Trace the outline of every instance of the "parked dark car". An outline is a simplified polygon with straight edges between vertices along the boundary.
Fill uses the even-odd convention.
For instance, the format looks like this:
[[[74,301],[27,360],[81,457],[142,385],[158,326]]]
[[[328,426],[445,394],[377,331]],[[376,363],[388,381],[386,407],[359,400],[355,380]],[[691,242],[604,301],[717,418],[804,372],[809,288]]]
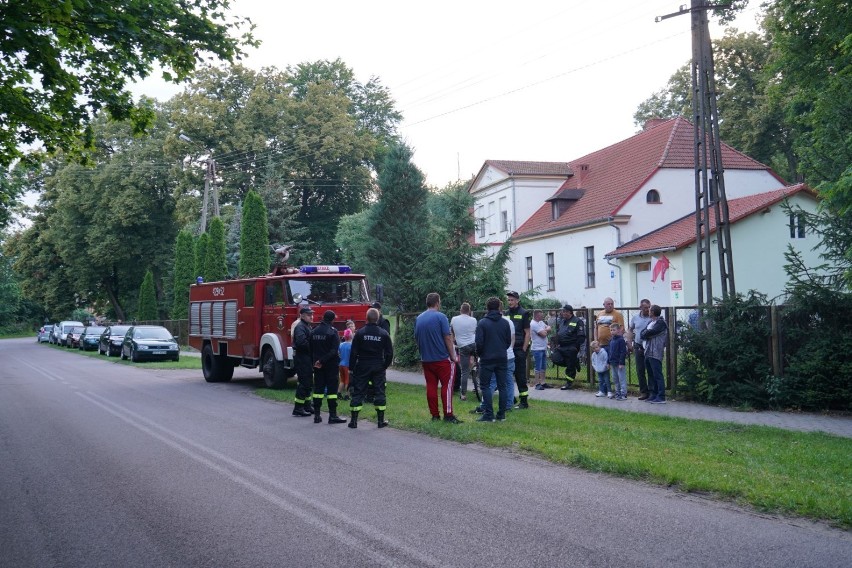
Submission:
[[[108,356],[119,356],[123,340],[125,335],[131,326],[127,325],[113,325],[105,328],[100,337],[98,350],[99,354],[104,354]]]
[[[121,359],[129,358],[134,362],[145,360],[179,360],[179,349],[178,342],[167,329],[161,326],[146,325],[132,326],[126,333],[122,346]]]
[[[105,331],[106,328],[102,326],[90,326],[85,328],[81,336],[80,337],[78,347],[82,350],[86,351],[98,349],[101,334]]]
[[[53,324],[47,324],[40,328],[37,334],[37,343],[47,342],[51,342],[51,336],[54,326]]]
[[[74,326],[68,330],[66,337],[65,343],[66,347],[73,348],[79,347],[79,343],[80,337],[85,329],[85,327],[81,325],[79,326]]]

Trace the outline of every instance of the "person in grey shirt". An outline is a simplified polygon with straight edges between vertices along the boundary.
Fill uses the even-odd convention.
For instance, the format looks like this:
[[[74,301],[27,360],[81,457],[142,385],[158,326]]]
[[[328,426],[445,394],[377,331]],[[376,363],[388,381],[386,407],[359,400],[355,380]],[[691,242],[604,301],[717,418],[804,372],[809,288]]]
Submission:
[[[471,368],[472,356],[476,353],[475,339],[475,335],[477,324],[477,320],[470,315],[471,309],[470,304],[466,302],[460,306],[460,314],[452,318],[450,326],[459,355],[459,360],[461,372],[460,395],[461,400],[466,400],[466,395],[468,383],[471,376]]]
[[[645,400],[649,398],[649,393],[648,382],[646,376],[645,351],[642,343],[639,339],[641,333],[652,320],[650,313],[651,301],[643,298],[640,302],[640,310],[638,314],[632,316],[630,322],[629,329],[632,333],[634,341],[627,346],[633,351],[635,359],[640,395],[638,400]]]

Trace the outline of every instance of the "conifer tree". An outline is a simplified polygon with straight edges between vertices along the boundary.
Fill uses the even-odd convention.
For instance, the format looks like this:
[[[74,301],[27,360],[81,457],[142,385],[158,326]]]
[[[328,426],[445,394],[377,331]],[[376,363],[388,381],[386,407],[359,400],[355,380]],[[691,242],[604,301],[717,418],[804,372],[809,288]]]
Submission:
[[[379,199],[371,211],[366,234],[370,241],[367,253],[371,267],[383,285],[389,304],[402,311],[412,311],[422,306],[425,294],[433,290],[420,289],[416,285],[420,268],[424,260],[429,231],[428,227],[427,190],[422,172],[412,163],[412,150],[401,144],[392,148],[385,159],[378,181],[380,190]]]
[[[186,319],[188,316],[189,286],[195,282],[194,267],[195,261],[192,235],[187,231],[179,231],[176,241],[174,256],[173,291],[174,301],[171,313],[171,319]]]
[[[241,277],[250,276],[259,276],[268,273],[270,268],[270,251],[269,247],[267,211],[260,196],[253,190],[246,195],[243,207],[242,228],[240,236],[240,249],[241,253],[238,272]]]
[[[219,281],[227,279],[227,265],[224,223],[220,217],[214,217],[210,224],[209,235],[209,242],[207,246],[204,268],[206,281]]]
[[[156,320],[158,316],[157,311],[157,303],[152,272],[149,270],[146,272],[139,291],[139,298],[137,312],[137,319],[140,321],[151,321]]]
[[[201,276],[205,281],[209,279],[206,276],[206,265],[207,251],[209,247],[210,238],[208,233],[204,232],[198,237],[195,243],[195,262],[194,269],[196,278]]]

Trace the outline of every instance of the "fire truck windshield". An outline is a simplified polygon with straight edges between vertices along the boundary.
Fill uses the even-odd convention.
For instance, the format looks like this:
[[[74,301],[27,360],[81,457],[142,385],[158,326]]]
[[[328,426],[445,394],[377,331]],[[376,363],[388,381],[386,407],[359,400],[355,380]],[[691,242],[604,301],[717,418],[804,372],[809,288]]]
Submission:
[[[286,283],[288,290],[288,300],[293,304],[293,296],[298,293],[304,301],[315,304],[367,303],[369,299],[365,280],[358,278],[347,279],[343,278],[306,278],[302,279],[288,279]]]

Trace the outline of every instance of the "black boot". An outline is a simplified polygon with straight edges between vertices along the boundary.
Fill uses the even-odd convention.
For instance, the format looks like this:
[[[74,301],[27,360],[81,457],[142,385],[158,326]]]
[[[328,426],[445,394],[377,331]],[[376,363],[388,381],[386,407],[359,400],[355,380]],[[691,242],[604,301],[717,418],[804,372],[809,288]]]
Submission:
[[[515,406],[516,409],[527,409],[529,408],[528,399],[528,395],[521,395],[520,398],[520,403]]]
[[[348,426],[348,427],[353,429],[357,428],[357,423],[359,411],[355,410],[351,411],[350,412],[350,420]]]
[[[321,413],[322,399],[316,398],[318,399],[314,399],[313,409],[314,419],[314,423],[321,423],[322,421]]]
[[[384,420],[384,415],[385,411],[383,410],[377,410],[377,424],[378,428],[383,428],[389,425],[389,423],[388,422]]]
[[[305,417],[312,415],[306,411],[304,407],[304,403],[296,403],[293,410],[292,415],[298,417]]]
[[[333,399],[328,401],[329,411],[329,415],[328,424],[340,424],[348,422],[346,419],[338,417],[337,412],[337,400]]]

